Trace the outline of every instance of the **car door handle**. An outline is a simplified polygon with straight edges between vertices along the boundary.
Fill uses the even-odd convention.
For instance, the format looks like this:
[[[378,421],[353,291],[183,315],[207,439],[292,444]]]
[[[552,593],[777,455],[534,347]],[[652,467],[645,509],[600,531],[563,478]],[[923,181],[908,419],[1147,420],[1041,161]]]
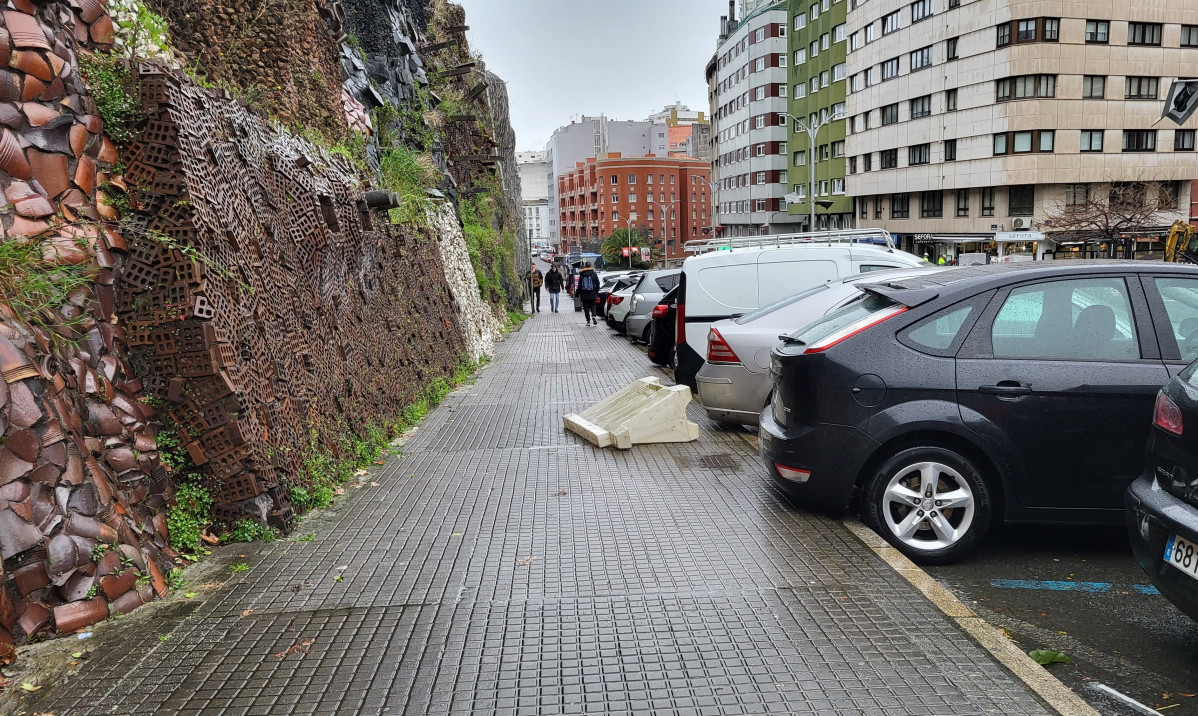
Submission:
[[[1016,381],[1001,381],[996,385],[986,385],[978,387],[979,392],[986,394],[991,394],[1006,398],[1017,397],[1028,395],[1033,392],[1030,386]]]

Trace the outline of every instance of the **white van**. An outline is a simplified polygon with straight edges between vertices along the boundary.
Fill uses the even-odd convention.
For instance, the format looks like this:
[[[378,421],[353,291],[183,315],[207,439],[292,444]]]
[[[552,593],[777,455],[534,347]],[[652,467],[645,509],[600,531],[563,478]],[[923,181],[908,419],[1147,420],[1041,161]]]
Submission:
[[[716,321],[738,316],[828,281],[863,272],[926,265],[926,260],[912,254],[894,249],[890,233],[874,229],[736,238],[689,243],[686,248],[696,254],[684,260],[677,301],[675,382],[696,388],[695,376],[704,363],[709,327]]]

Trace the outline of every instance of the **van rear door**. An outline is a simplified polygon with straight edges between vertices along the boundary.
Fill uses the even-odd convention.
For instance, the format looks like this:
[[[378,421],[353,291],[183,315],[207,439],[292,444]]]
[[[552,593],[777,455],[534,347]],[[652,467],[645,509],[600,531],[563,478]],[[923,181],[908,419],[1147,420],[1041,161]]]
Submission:
[[[840,248],[807,247],[773,249],[762,252],[758,260],[758,304],[763,306],[819,285],[827,281],[837,279],[849,273],[848,251]]]

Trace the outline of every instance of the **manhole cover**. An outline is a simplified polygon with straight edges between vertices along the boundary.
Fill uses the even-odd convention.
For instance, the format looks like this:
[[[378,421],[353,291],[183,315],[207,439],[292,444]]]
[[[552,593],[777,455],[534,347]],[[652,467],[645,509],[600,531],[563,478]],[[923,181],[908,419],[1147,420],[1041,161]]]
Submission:
[[[739,462],[729,454],[709,454],[697,456],[688,455],[675,457],[676,462],[682,467],[735,470],[739,468]]]

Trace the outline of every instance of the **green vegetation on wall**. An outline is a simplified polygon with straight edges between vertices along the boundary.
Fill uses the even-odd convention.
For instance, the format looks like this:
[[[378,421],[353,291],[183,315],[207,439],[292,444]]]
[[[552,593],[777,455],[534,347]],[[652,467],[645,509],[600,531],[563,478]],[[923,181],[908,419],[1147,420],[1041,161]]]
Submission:
[[[134,126],[139,116],[139,101],[131,71],[122,57],[108,52],[98,51],[90,54],[81,53],[79,60],[82,76],[95,102],[104,126],[104,130],[110,139],[119,144],[126,142],[132,138]]]
[[[516,236],[514,231],[507,227],[501,227],[497,219],[496,200],[486,194],[480,194],[477,198],[460,201],[460,209],[468,250],[482,297],[487,301],[500,305],[505,304],[508,298],[502,276],[516,274],[515,261],[515,250]]]

